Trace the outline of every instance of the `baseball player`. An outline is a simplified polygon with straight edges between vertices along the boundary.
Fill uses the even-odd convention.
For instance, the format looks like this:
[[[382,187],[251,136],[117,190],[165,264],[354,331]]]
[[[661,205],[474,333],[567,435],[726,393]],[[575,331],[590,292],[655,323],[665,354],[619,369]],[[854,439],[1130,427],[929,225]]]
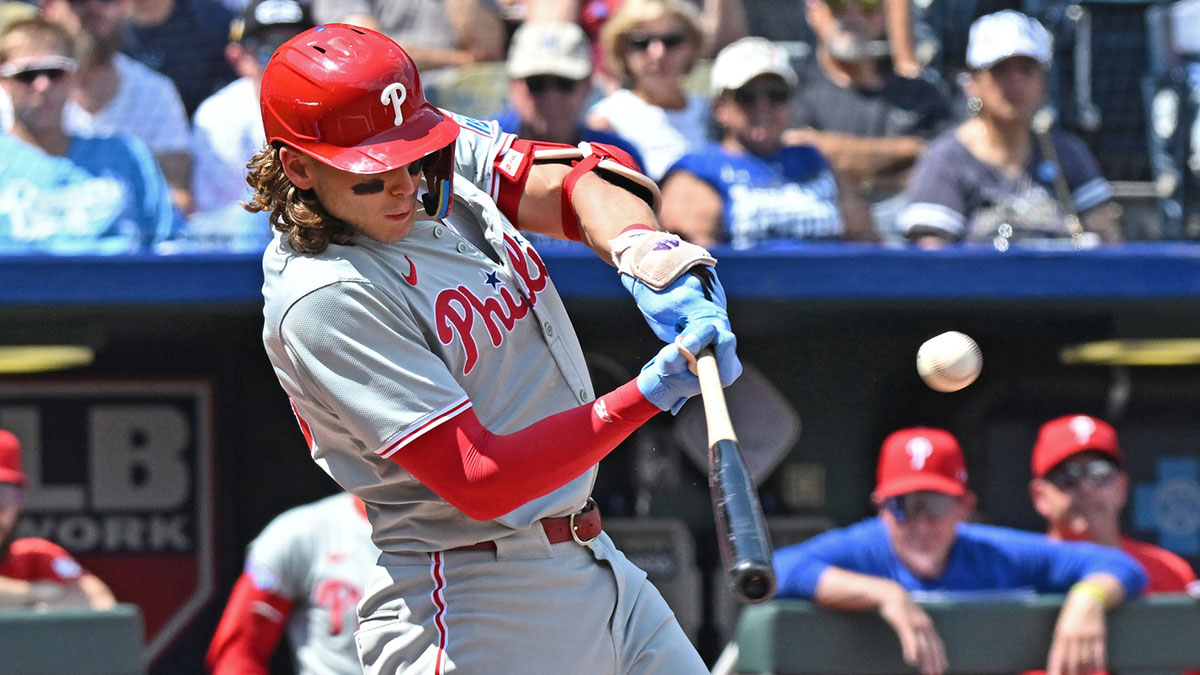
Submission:
[[[1120,528],[1120,514],[1128,500],[1129,482],[1115,429],[1102,419],[1080,414],[1059,417],[1046,422],[1039,430],[1031,458],[1032,479],[1029,487],[1034,507],[1047,521],[1048,535],[1054,539],[1090,541],[1123,550],[1137,560],[1145,569],[1149,579],[1147,593],[1184,592],[1196,579],[1196,574],[1184,559],[1166,549],[1122,535]]]
[[[574,147],[514,138],[495,125],[437,109],[426,101],[412,59],[391,39],[366,29],[331,23],[302,33],[278,48],[264,71],[261,102],[268,146],[251,160],[248,180],[255,192],[248,208],[270,212],[276,238],[264,254],[264,345],[319,466],[364,502],[381,558],[370,574],[358,609],[357,649],[366,673],[706,673],[706,668],[659,593],[602,532],[600,515],[590,496],[597,462],[658,411],[676,410],[700,388],[683,355],[711,346],[726,386],[741,372],[714,260],[706,251],[661,231],[655,217],[657,187],[614,149],[595,144]],[[522,232],[581,240],[614,265],[654,332],[667,343],[632,381],[597,398],[577,339],[545,265]]]
[[[21,507],[24,503],[27,479],[22,470],[20,442],[10,431],[0,429],[0,607],[22,607],[38,608],[61,607],[86,607],[99,610],[111,608],[116,602],[111,591],[103,581],[83,568],[65,549],[50,541],[33,537],[15,538],[16,526]]]
[[[361,598],[366,575],[380,554],[370,540],[370,528],[362,501],[347,493],[341,493],[280,513],[250,544],[243,573],[237,580],[208,651],[205,663],[214,675],[267,675],[273,654],[286,627],[297,675],[360,675],[362,671],[352,637],[358,622],[354,607]]]

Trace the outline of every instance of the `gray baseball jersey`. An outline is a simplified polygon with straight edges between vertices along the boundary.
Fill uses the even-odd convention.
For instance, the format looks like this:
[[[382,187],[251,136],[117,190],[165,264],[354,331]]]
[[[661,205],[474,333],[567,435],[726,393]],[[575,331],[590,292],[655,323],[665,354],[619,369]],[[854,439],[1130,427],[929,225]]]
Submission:
[[[366,501],[377,547],[388,552],[431,552],[504,537],[544,517],[570,514],[583,506],[594,482],[595,467],[562,487],[493,521],[476,521],[454,508],[389,458],[427,430],[471,406],[484,426],[501,435],[594,399],[583,355],[567,314],[538,254],[498,209],[488,192],[496,189],[492,168],[497,155],[507,150],[515,137],[500,132],[497,124],[454,115],[461,128],[457,143],[453,206],[446,222],[416,221],[408,237],[389,245],[361,237],[351,246],[333,245],[319,255],[298,255],[277,237],[264,255],[265,346],[276,373],[308,437],[313,458],[344,488]],[[486,242],[481,250],[458,232],[480,227]]]
[[[357,628],[356,605],[363,596],[367,575],[376,562],[380,552],[370,542],[370,526],[355,499],[346,492],[293,508],[276,517],[250,544],[245,569],[259,588],[293,600],[293,610],[287,625],[288,637],[293,649],[297,675],[349,675],[362,673],[353,633]]]
[[[672,675],[708,672],[660,594],[603,533],[588,547],[567,541],[552,547],[537,520],[579,511],[592,490],[595,466],[556,490],[492,521],[475,521],[446,502],[389,458],[421,435],[470,406],[487,429],[503,435],[594,399],[582,353],[566,312],[538,254],[495,206],[494,162],[514,141],[495,124],[454,116],[459,125],[452,210],[444,221],[418,221],[404,239],[387,245],[362,238],[353,246],[333,245],[319,255],[297,255],[278,236],[264,255],[265,345],[280,382],[291,399],[315,460],[340,484],[366,502],[376,544],[383,550],[359,605],[358,653],[367,674],[577,672]],[[495,550],[449,550],[483,541],[495,541]]]

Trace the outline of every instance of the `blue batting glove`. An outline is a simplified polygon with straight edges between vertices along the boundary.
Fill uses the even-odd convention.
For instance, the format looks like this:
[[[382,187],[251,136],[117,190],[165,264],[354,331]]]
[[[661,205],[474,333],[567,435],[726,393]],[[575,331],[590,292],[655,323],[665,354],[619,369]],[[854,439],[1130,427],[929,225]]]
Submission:
[[[716,329],[715,335],[698,347],[712,344],[723,386],[729,386],[740,374],[742,369],[736,354],[736,338],[731,329],[726,308],[726,295],[714,270],[705,266],[698,266],[682,276],[662,291],[656,291],[630,275],[621,273],[621,281],[632,295],[639,309],[654,332],[664,342],[673,343],[687,327],[711,323]]]
[[[688,399],[700,393],[700,386],[698,377],[688,369],[688,361],[675,344],[670,344],[663,347],[643,368],[637,377],[637,387],[646,399],[662,410],[677,414],[679,410]]]

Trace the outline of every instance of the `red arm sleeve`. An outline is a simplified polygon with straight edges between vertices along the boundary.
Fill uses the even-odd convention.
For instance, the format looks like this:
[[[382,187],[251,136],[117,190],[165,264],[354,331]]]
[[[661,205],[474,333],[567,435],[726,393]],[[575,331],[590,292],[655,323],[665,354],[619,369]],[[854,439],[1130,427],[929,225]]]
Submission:
[[[292,601],[279,595],[257,588],[250,576],[244,572],[235,585],[206,655],[205,663],[214,675],[269,675],[269,661],[278,643],[293,605]]]
[[[645,399],[632,381],[592,402],[548,417],[512,434],[496,435],[484,428],[470,407],[443,422],[390,457],[448,502],[471,517],[480,520],[494,519],[569,482],[598,462],[660,409]]]

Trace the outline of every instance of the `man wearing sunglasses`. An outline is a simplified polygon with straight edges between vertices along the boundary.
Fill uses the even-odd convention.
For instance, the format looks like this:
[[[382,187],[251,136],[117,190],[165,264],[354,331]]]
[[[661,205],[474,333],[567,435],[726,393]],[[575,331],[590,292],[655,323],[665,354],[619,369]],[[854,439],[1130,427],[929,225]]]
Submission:
[[[1034,507],[1047,520],[1049,536],[1055,539],[1088,541],[1123,550],[1142,564],[1149,578],[1147,593],[1185,592],[1189,583],[1196,582],[1196,574],[1184,559],[1163,548],[1134,540],[1121,534],[1120,514],[1129,499],[1129,482],[1115,429],[1105,421],[1088,415],[1068,415],[1048,421],[1040,429],[1033,451],[1030,490]]]
[[[0,249],[11,253],[118,254],[148,251],[175,236],[180,225],[170,201],[167,184],[147,148],[134,138],[125,136],[85,138],[68,133],[62,120],[77,66],[72,37],[60,26],[37,17],[10,24],[0,35],[0,87],[12,103],[12,122],[8,133],[0,133],[0,210]]]
[[[872,500],[879,512],[876,517],[822,534],[800,544],[778,550],[775,557],[780,597],[800,597],[831,608],[877,611],[897,632],[905,661],[926,675],[941,673],[948,669],[944,646],[929,616],[916,603],[923,593],[1001,591],[1019,595],[1033,593],[1067,593],[1056,626],[1047,664],[1048,673],[1090,672],[1104,667],[1105,610],[1142,591],[1147,576],[1133,559],[1117,550],[1080,542],[1056,542],[1035,533],[967,522],[975,509],[975,496],[967,487],[967,473],[960,445],[952,435],[941,429],[918,427],[893,432],[883,443]]]
[[[640,153],[627,139],[612,132],[596,130],[582,122],[582,114],[593,93],[591,81],[593,64],[587,36],[577,23],[541,21],[525,23],[514,32],[506,63],[506,71],[510,80],[508,109],[495,118],[502,131],[524,138],[574,145],[582,141],[610,144],[625,150],[641,168],[642,160]]]

